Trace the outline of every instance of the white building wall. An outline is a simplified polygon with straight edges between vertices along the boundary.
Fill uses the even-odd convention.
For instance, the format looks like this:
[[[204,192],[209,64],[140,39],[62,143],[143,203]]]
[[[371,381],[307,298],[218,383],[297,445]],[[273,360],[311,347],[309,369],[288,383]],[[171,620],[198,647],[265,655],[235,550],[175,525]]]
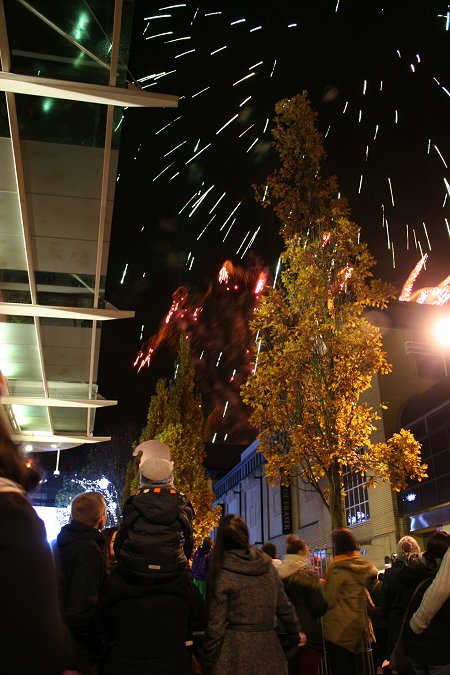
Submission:
[[[254,474],[243,479],[240,484],[227,492],[220,500],[223,505],[225,514],[233,513],[241,515],[246,520],[249,531],[250,542],[259,546],[269,541],[276,546],[280,558],[286,553],[286,535],[283,531],[281,487],[268,485],[264,476],[264,467],[260,467]],[[371,488],[368,493],[370,513],[370,519],[367,523],[355,525],[350,528],[367,556],[380,569],[384,568],[385,556],[390,556],[396,549],[395,521],[390,486],[381,482],[376,489]],[[292,527],[291,532],[304,539],[312,550],[331,550],[331,525],[329,513],[318,493],[294,477],[290,488]],[[262,491],[259,477],[262,473]]]
[[[425,343],[427,326],[411,329],[393,327],[388,324],[382,328],[383,344],[388,360],[395,365],[391,375],[374,377],[371,387],[362,397],[362,401],[381,413],[382,417],[377,422],[372,438],[373,442],[383,442],[394,433],[399,431],[401,424],[401,413],[406,402],[414,395],[427,390],[436,380],[418,376],[414,356],[406,353],[405,341],[422,339]],[[377,487],[368,489],[370,519],[366,522],[350,526],[356,540],[379,569],[384,569],[385,558],[395,552],[397,539],[405,534],[405,519],[398,518],[397,497],[389,485],[379,480]],[[318,494],[294,475],[291,484],[292,531],[306,541],[311,549],[331,549],[331,526],[329,512]],[[257,499],[264,515],[263,540],[274,542],[281,557],[285,552],[285,540],[280,512],[281,501],[279,497],[280,489],[265,485],[263,502],[262,506],[260,492],[253,485],[248,509],[241,514],[252,521],[251,536],[253,542],[260,541],[261,528],[255,515]],[[247,488],[254,483],[245,480],[242,484],[242,500],[244,504]],[[248,457],[256,446],[254,442],[242,456]],[[388,404],[388,410],[381,410],[381,404]]]
[[[268,505],[267,539],[271,541],[278,537],[283,536],[281,502],[281,490],[280,486],[273,487],[266,484],[266,490]]]

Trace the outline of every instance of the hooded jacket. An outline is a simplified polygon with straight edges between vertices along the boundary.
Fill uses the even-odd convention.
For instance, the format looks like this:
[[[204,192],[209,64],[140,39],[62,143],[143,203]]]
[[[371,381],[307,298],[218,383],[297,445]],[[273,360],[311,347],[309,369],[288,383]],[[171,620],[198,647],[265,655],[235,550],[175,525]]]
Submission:
[[[328,605],[328,609],[323,622],[325,639],[353,653],[360,653],[366,648],[369,640],[369,620],[367,614],[368,593],[367,588],[370,577],[376,577],[377,571],[373,563],[362,558],[359,554],[355,553],[347,555],[336,556],[329,567],[324,595]]]
[[[275,630],[276,618],[280,621],[288,635],[298,637],[299,629],[295,612],[285,593],[277,571],[268,557],[255,548],[248,550],[233,550],[225,553],[223,563],[209,605],[209,622],[203,650],[203,672],[224,675],[239,673],[258,673],[258,675],[287,675],[286,661]]]
[[[128,499],[124,507],[123,516],[123,523],[117,534],[114,546],[114,550],[120,566],[128,573],[144,578],[168,578],[180,573],[187,565],[192,554],[193,544],[192,526],[193,508],[188,498],[179,492],[171,484],[142,486],[136,494]]]
[[[281,565],[277,570],[282,580],[288,597],[294,607],[303,631],[306,635],[308,646],[318,650],[323,650],[323,638],[319,618],[323,616],[327,609],[327,604],[321,591],[321,583],[317,576],[310,570],[308,560],[297,554],[286,554]]]

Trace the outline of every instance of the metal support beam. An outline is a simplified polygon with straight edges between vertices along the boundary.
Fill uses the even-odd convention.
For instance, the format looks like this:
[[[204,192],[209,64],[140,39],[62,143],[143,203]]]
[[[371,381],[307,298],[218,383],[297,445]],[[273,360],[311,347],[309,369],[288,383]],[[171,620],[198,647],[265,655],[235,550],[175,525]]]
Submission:
[[[39,432],[31,433],[22,432],[24,433],[12,434],[13,440],[17,443],[35,443],[44,444],[65,445],[75,447],[84,444],[92,444],[110,441],[112,437],[73,435],[69,436],[63,435],[52,435],[40,434]],[[54,451],[55,448],[49,448],[48,449]]]
[[[54,306],[47,306],[35,304],[9,303],[0,302],[0,314],[12,316],[26,316],[46,318],[98,321],[133,318],[135,314],[135,311],[111,309],[82,308]]]
[[[20,75],[8,72],[0,72],[0,90],[11,93],[33,95],[41,97],[46,97],[122,107],[167,107],[174,108],[178,106],[178,96],[143,91],[139,86],[132,86],[128,88],[122,88],[105,85],[99,85],[24,75]]]
[[[100,408],[117,405],[118,401],[116,400],[98,399],[65,399],[45,397],[39,397],[12,395],[7,395],[0,398],[0,404],[5,405],[19,405],[45,407],[58,407],[81,408]]]

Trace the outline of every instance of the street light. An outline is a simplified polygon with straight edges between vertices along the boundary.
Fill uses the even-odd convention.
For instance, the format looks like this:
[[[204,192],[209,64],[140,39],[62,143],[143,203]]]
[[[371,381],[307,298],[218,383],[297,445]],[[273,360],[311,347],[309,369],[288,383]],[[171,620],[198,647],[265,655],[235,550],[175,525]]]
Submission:
[[[434,324],[434,335],[441,348],[441,354],[444,370],[445,377],[448,377],[448,362],[447,360],[450,356],[450,315],[444,315]]]
[[[440,343],[442,347],[450,347],[450,316],[444,316],[435,324],[434,331],[436,339]]]

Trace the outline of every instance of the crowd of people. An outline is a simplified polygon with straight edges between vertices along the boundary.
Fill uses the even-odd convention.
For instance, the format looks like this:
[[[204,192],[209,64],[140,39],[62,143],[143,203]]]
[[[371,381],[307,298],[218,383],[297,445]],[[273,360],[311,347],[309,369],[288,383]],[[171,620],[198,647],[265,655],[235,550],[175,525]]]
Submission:
[[[2,608],[0,614],[0,672],[9,675],[185,675],[202,672],[206,675],[248,674],[269,675],[356,675],[397,672],[401,675],[450,675],[450,533],[438,530],[429,537],[424,552],[410,535],[400,539],[394,563],[382,574],[361,554],[351,531],[342,527],[332,533],[333,555],[322,578],[317,572],[306,543],[296,535],[286,537],[286,555],[280,560],[270,542],[260,549],[250,545],[247,525],[240,516],[229,514],[223,517],[213,539],[206,537],[194,552],[192,504],[173,484],[173,464],[168,447],[156,440],[146,441],[135,450],[140,453],[140,488],[125,504],[120,526],[106,528],[106,504],[99,492],[80,493],[71,503],[71,521],[64,526],[50,550],[44,528],[26,496],[41,479],[32,467],[25,464],[0,419],[0,568]],[[400,660],[400,646],[406,654],[406,662]]]

